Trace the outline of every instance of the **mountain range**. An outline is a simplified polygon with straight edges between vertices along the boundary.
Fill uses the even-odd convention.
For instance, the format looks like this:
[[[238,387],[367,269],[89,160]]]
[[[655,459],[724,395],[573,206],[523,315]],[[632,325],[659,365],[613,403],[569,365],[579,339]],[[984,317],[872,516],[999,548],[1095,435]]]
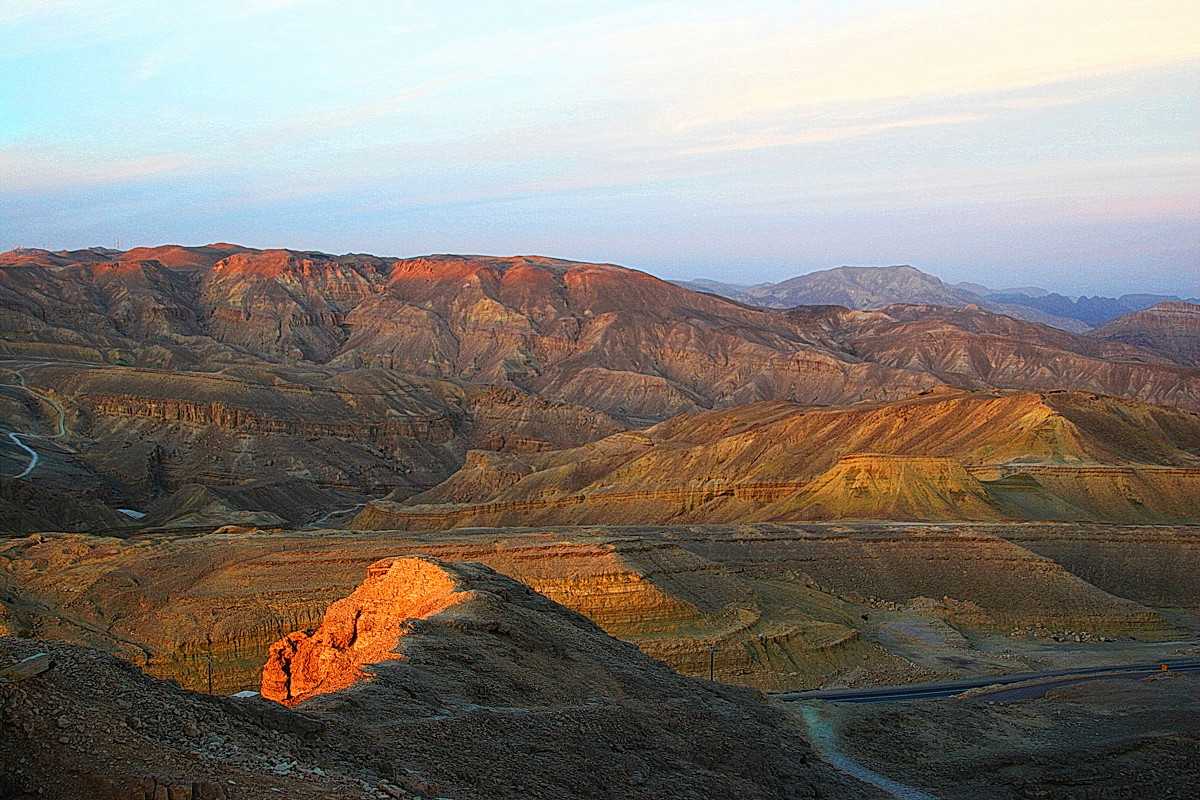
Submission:
[[[1187,415],[1200,411],[1200,371],[1196,367],[1196,306],[1179,302],[1136,313],[1084,335],[1007,315],[963,300],[962,291],[906,267],[838,272],[847,304],[877,303],[903,292],[911,300],[868,311],[835,305],[766,308],[687,289],[627,268],[534,256],[505,257],[441,255],[401,259],[217,245],[58,252],[25,249],[0,255],[0,406],[8,423],[0,463],[6,476],[32,469],[33,480],[0,479],[0,509],[11,531],[175,524],[308,524],[383,495],[397,503],[455,483],[458,471],[482,463],[480,454],[576,453],[678,416],[782,402],[789,408],[896,407],[933,392],[968,393],[1074,391],[1118,398],[1102,414],[1143,421],[1169,412],[1140,410],[1158,405]],[[1170,440],[1191,429],[1181,423],[1163,429]],[[806,466],[792,480],[817,478]],[[668,478],[708,479],[682,471]],[[971,425],[970,410],[954,424]]]
[[[723,298],[617,266],[534,256],[431,255],[417,258],[257,249],[232,244],[0,253],[0,794],[65,797],[862,797],[892,796],[858,781],[832,744],[940,796],[958,796],[964,776],[995,796],[1030,796],[1044,786],[1101,795],[1128,775],[1148,776],[1136,786],[1155,797],[1194,782],[1195,690],[1156,665],[1200,654],[1200,306],[1174,299],[1132,311],[1086,331],[1082,321],[996,301],[908,268],[834,270],[775,294]],[[984,688],[995,676],[1135,663],[1155,664],[1131,695],[1096,680],[1084,687],[1059,685],[1033,705],[958,698],[916,714],[841,714],[818,702],[788,705],[762,694],[969,678]],[[1098,705],[1081,711],[1068,698],[1100,683]]]

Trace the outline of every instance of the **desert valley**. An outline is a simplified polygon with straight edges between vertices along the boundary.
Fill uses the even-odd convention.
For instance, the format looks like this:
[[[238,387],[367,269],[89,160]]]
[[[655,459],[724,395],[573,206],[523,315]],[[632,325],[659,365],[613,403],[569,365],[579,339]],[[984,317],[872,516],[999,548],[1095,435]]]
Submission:
[[[1,797],[216,798],[298,797],[596,798],[1091,798],[1186,797],[1200,779],[1200,701],[1194,669],[1200,646],[1200,304],[1178,297],[1074,301],[951,285],[910,267],[832,269],[777,284],[670,283],[630,268],[541,257],[335,255],[215,244],[64,251],[20,249],[0,255],[0,620]],[[960,682],[950,698],[915,702],[833,703],[838,691]]]
[[[0,3],[0,800],[1191,800],[1200,796],[1200,21],[1196,0],[392,0],[5,0]]]

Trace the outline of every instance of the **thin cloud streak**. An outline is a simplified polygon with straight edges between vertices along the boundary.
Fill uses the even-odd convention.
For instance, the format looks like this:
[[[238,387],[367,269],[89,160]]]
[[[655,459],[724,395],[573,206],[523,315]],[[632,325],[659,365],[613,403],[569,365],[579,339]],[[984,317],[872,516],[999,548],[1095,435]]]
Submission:
[[[989,115],[975,114],[962,114],[953,116],[931,117],[819,129],[794,135],[756,136],[732,141],[717,145],[696,147],[683,150],[679,155],[698,155],[794,146],[805,144],[837,141],[873,135],[899,129],[962,124],[987,120],[993,118]]]
[[[812,29],[799,22],[772,33],[747,25],[730,27],[726,19],[684,29],[686,35],[661,37],[636,33],[624,45],[644,56],[631,59],[622,78],[632,81],[632,70],[679,96],[679,103],[665,114],[660,124],[675,130],[759,117],[822,104],[963,95],[1026,88],[1080,77],[1104,75],[1200,59],[1200,6],[1190,1],[1129,4],[1110,0],[1062,0],[1052,3],[1029,0],[978,0],[968,3],[948,3],[854,19],[834,30]],[[719,59],[702,58],[696,48],[724,36]]]
[[[430,96],[447,87],[469,79],[469,75],[457,75],[441,78],[381,100],[362,105],[333,109],[318,119],[292,122],[245,143],[242,148],[249,150],[271,148],[285,143],[321,135],[383,116],[407,104]]]

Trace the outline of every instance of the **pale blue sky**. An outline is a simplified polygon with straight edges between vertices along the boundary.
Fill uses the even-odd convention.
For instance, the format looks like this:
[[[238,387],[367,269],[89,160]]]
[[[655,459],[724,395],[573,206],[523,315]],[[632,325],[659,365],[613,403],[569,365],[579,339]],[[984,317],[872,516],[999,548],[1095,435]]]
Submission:
[[[749,284],[843,264],[910,263],[949,280],[973,280],[995,286],[1037,284],[1072,293],[1149,291],[1200,295],[1200,5],[1192,0],[915,0],[884,2],[614,2],[603,0],[364,2],[357,0],[4,0],[0,5],[0,248],[212,242],[408,256],[428,252],[535,253],[620,263],[671,278],[707,277]]]

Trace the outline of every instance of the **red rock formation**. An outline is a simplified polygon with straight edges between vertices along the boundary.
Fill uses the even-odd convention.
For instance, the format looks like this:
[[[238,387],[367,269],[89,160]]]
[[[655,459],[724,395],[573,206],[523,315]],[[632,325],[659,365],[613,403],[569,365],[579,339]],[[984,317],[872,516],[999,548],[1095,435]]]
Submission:
[[[346,688],[364,676],[364,667],[384,660],[402,657],[394,652],[409,620],[426,618],[474,596],[453,573],[434,560],[421,558],[399,558],[380,561],[368,567],[366,580],[352,595],[331,605],[317,631],[293,633],[271,646],[262,679],[262,696],[291,706],[309,697]]]

